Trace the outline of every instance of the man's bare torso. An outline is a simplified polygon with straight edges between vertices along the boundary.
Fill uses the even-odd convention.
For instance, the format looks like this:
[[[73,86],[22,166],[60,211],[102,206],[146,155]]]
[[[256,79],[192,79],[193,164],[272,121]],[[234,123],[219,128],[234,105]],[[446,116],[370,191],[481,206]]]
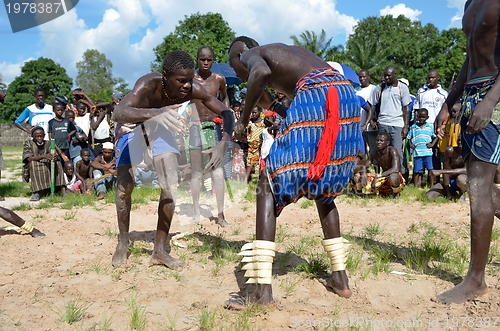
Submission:
[[[467,76],[468,81],[472,79],[489,76],[496,75],[500,66],[500,42],[498,34],[498,27],[500,16],[500,2],[496,0],[468,0],[465,6],[466,7],[462,21],[463,30],[466,36],[467,46],[467,52],[469,59],[469,64]]]
[[[373,158],[373,159],[377,161],[379,166],[381,167],[383,171],[385,171],[391,168],[393,164],[393,161],[394,153],[398,154],[397,150],[393,147],[392,146],[388,146],[384,154],[377,150],[373,153],[375,154]],[[401,171],[400,167],[398,167],[398,171],[400,172]],[[398,165],[400,164],[399,160],[398,162],[397,161]]]
[[[204,79],[196,72],[193,80],[199,83],[206,89],[208,93],[217,98],[218,93],[221,88],[226,88],[221,86],[224,82],[224,78],[220,74],[212,73],[208,78]],[[192,101],[196,107],[192,110],[191,119],[193,121],[209,121],[218,116],[215,113],[211,111],[200,102],[196,100]]]

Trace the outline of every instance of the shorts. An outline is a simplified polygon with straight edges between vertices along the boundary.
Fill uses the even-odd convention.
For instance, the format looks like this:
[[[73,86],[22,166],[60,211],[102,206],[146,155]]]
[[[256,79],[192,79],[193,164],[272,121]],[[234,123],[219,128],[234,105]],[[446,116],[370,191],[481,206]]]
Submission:
[[[146,125],[157,126],[155,127],[148,127],[146,131],[152,133],[147,136],[150,146],[148,147],[146,143],[145,137],[140,124],[134,130],[123,135],[116,144],[115,152],[116,162],[116,166],[131,165],[136,165],[140,163],[144,160],[144,154],[152,145],[152,156],[159,155],[166,152],[179,153],[175,139],[173,134],[162,126],[152,121]]]
[[[463,116],[461,120],[462,132],[462,155],[464,162],[469,155],[471,153],[480,160],[488,163],[499,164],[500,160],[500,127],[489,122],[486,128],[474,134],[466,134],[465,131],[466,131],[468,118]]]
[[[212,121],[205,121],[199,124],[192,123],[189,129],[189,149],[200,149],[204,150],[212,148],[216,145],[216,138],[215,123]]]
[[[422,156],[420,157],[414,157],[414,173],[419,174],[423,174],[425,169],[429,170],[427,171],[433,170],[433,165],[432,156]]]

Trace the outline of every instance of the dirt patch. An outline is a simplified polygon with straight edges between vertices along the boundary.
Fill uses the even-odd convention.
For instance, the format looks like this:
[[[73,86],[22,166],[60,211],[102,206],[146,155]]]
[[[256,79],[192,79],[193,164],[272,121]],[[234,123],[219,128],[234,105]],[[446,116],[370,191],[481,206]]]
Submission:
[[[171,246],[171,255],[186,259],[187,265],[181,272],[172,272],[164,267],[148,267],[156,226],[157,206],[154,202],[140,205],[132,211],[131,236],[135,247],[125,268],[111,268],[111,259],[116,243],[117,224],[114,204],[97,203],[95,207],[21,211],[20,215],[46,233],[46,237],[36,239],[12,229],[7,222],[0,220],[0,240],[2,267],[0,271],[0,330],[100,330],[104,324],[114,330],[129,330],[132,313],[131,302],[135,301],[144,313],[147,324],[145,330],[167,330],[175,325],[176,330],[218,329],[237,330],[335,329],[366,330],[499,330],[500,294],[497,257],[493,255],[486,274],[489,293],[475,301],[460,305],[445,306],[431,302],[430,297],[452,287],[464,274],[447,275],[409,270],[403,261],[391,261],[388,270],[376,274],[372,271],[373,257],[358,244],[368,238],[384,250],[390,245],[408,250],[413,237],[420,238],[412,229],[430,228],[452,238],[451,242],[468,246],[468,203],[432,204],[370,201],[361,203],[342,197],[337,200],[343,232],[352,238],[354,252],[362,252],[359,267],[348,273],[353,294],[350,299],[342,299],[329,292],[315,279],[292,271],[299,263],[321,252],[321,229],[315,207],[301,208],[301,203],[288,206],[277,221],[280,227],[277,259],[290,251],[289,260],[274,264],[273,285],[275,304],[263,310],[248,310],[245,314],[224,310],[223,303],[235,292],[245,293],[252,288],[244,286],[243,274],[236,261],[218,259],[215,252],[201,249],[217,242],[223,246],[234,246],[251,240],[255,231],[255,206],[239,198],[224,211],[231,225],[223,230],[205,218],[198,226],[186,222],[192,214],[189,198],[181,197],[170,234],[189,232],[194,235],[178,241],[186,247]],[[61,313],[73,301],[88,307],[82,319],[70,325],[61,321]],[[305,236],[313,243],[300,254],[294,252]],[[213,207],[205,203],[203,215],[215,214]],[[241,327],[246,320],[248,328]]]

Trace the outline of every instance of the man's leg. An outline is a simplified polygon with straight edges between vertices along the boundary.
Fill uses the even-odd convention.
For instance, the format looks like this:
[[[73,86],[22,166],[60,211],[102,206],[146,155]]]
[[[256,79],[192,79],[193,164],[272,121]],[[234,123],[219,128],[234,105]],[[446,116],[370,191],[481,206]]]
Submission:
[[[223,167],[222,163],[220,166],[212,171],[212,180],[215,191],[217,206],[218,213],[217,220],[217,224],[223,227],[230,224],[225,220],[224,211],[224,184]]]
[[[94,187],[99,200],[103,200],[106,193],[106,184],[105,179],[98,180],[100,181],[95,182]],[[97,179],[103,176],[103,172],[101,170],[97,169],[93,170],[93,177]]]
[[[401,165],[401,170],[402,174],[407,174],[406,163],[406,159],[403,153],[403,140],[401,136],[402,132],[402,128],[398,127],[392,127],[391,132],[390,131],[392,145],[396,148],[400,157]]]
[[[262,171],[260,174],[259,180],[256,192],[256,203],[257,207],[256,218],[256,240],[274,242],[276,230],[276,217],[274,211],[274,207],[275,203],[270,184],[267,178],[266,171]],[[255,292],[250,295],[248,299],[251,302],[266,305],[273,301],[272,288],[272,284],[256,284]],[[230,300],[226,302],[226,307],[237,310],[241,310],[245,308],[244,303],[239,300]]]
[[[125,165],[117,167],[117,177],[116,200],[116,208],[119,232],[118,243],[114,254],[112,258],[112,265],[116,267],[126,263],[127,255],[127,248],[129,244],[129,228],[130,222],[131,196],[134,185],[132,173],[132,169],[130,165]]]
[[[161,192],[158,210],[158,220],[153,253],[150,261],[150,265],[156,265],[160,264],[172,269],[178,269],[184,266],[184,261],[171,257],[166,251],[167,239],[175,208],[175,199],[177,187],[177,157],[175,153],[167,152],[153,157],[154,164],[158,174],[159,184],[160,182]]]
[[[462,303],[475,298],[488,292],[484,277],[485,267],[487,262],[495,210],[495,206],[498,202],[498,199],[492,197],[492,195],[498,196],[498,192],[494,186],[493,181],[497,165],[484,162],[478,159],[471,153],[467,162],[468,189],[470,203],[471,217],[471,256],[468,273],[463,281],[459,285],[431,299],[434,301],[444,303]]]
[[[23,219],[18,215],[12,211],[6,208],[0,207],[0,218],[1,218],[10,223],[28,232],[33,237],[38,237],[45,236],[45,234],[36,229],[31,222],[26,221]]]
[[[340,227],[338,211],[334,202],[326,205],[317,201],[316,203],[325,239],[340,238]],[[338,295],[346,298],[350,297],[352,293],[348,285],[348,279],[344,269],[340,271],[334,271],[331,277],[321,281],[324,286],[333,290]]]
[[[202,177],[202,153],[201,149],[190,149],[191,169],[191,180],[190,187],[193,200],[194,214],[192,221],[195,222],[200,222],[200,193]]]

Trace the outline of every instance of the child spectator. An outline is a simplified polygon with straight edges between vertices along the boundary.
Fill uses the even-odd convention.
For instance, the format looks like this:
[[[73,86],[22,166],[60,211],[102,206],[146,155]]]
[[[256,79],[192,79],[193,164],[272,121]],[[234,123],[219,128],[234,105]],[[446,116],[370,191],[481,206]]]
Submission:
[[[247,136],[244,142],[248,143],[248,152],[246,166],[246,179],[247,183],[250,182],[252,174],[256,171],[255,166],[259,165],[260,155],[260,151],[262,143],[262,133],[265,129],[265,125],[262,119],[261,114],[261,107],[255,106],[251,113],[250,122],[247,128]]]
[[[55,117],[49,121],[48,127],[49,139],[55,139],[55,147],[61,161],[65,162],[69,160],[69,143],[72,136],[76,133],[76,129],[73,123],[68,119],[63,117],[64,112],[66,105],[57,101],[57,98],[53,104],[53,109]]]
[[[85,148],[81,149],[80,154],[81,159],[76,163],[76,173],[84,179],[84,180],[92,178],[93,168],[92,170],[91,161],[91,154],[89,149],[88,148]]]
[[[432,124],[427,123],[428,115],[428,110],[425,108],[420,108],[417,113],[416,121],[409,129],[408,137],[412,151],[414,163],[414,183],[415,187],[421,187],[422,177],[426,168],[429,171],[433,170],[433,166],[432,157],[433,153],[432,148],[436,143],[438,139],[434,132],[434,128]]]
[[[262,144],[260,154],[260,171],[264,170],[265,164],[265,160],[268,155],[272,145],[274,141],[275,134],[279,124],[276,121],[277,112],[269,111],[264,111],[264,124],[266,128],[262,133]]]
[[[90,107],[87,102],[84,102],[82,98],[81,100],[76,103],[76,108],[77,112],[74,121],[75,126],[77,126],[84,132],[87,137],[89,136],[90,128],[90,116],[89,109]]]
[[[246,144],[240,141],[233,134],[233,147],[234,147],[232,163],[232,173],[238,181],[242,178],[245,173],[245,156]],[[234,101],[231,107],[234,113],[235,122],[240,118],[241,112],[241,103],[238,101]]]
[[[106,142],[111,142],[109,121],[110,119],[110,112],[108,111],[110,107],[110,103],[101,100],[96,101],[96,110],[93,112],[91,114],[90,120],[92,132],[92,143],[91,145],[95,155],[102,155],[102,144]]]
[[[117,173],[116,168],[116,160],[114,156],[114,145],[110,142],[105,142],[102,147],[102,155],[98,156],[92,161],[91,165],[93,169],[93,178],[97,179],[102,177],[102,179],[98,180],[94,185],[98,198],[96,199],[100,200],[104,199],[107,189],[110,189],[115,186],[116,182],[116,177]]]
[[[89,149],[88,141],[88,137],[79,126],[75,124],[75,113],[71,110],[66,110],[66,118],[72,122],[75,126],[76,132],[71,138],[69,145],[69,155],[75,166],[75,169],[77,169],[76,163],[81,159],[80,153],[82,149]],[[94,154],[90,153],[91,157],[91,161],[93,159],[93,155]]]
[[[84,194],[87,190],[85,181],[78,173],[74,171],[74,166],[72,161],[66,161],[64,164],[64,177],[66,185],[62,188],[62,192],[63,198],[68,193],[66,192]]]
[[[383,173],[377,173],[371,184],[371,192],[375,192],[377,191],[383,196],[387,196],[392,194],[393,198],[398,198],[400,193],[405,188],[405,181],[401,172],[401,163],[399,153],[397,149],[389,145],[390,143],[390,135],[385,131],[380,131],[376,139],[376,144],[377,150],[370,153],[369,161],[373,164],[375,160],[378,167],[382,168]]]

